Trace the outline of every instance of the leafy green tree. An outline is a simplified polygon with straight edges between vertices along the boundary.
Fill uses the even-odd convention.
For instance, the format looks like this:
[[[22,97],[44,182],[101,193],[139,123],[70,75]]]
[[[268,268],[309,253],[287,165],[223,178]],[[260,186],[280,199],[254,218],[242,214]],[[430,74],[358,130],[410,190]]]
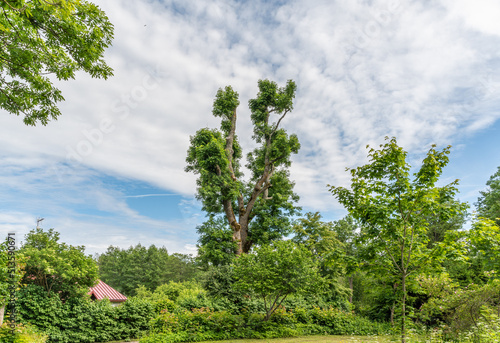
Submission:
[[[73,246],[59,242],[59,233],[51,229],[45,231],[39,227],[34,230],[31,230],[25,237],[25,242],[19,251],[27,258],[26,262],[25,273],[22,282],[24,284],[35,284],[42,287],[48,294],[53,293],[58,294],[61,299],[65,300],[73,297],[77,297],[88,292],[88,288],[96,284],[98,276],[98,270],[97,265],[91,256],[84,254],[85,246]]]
[[[290,216],[296,213],[297,209],[294,204],[299,198],[293,191],[294,184],[289,178],[288,168],[291,164],[291,153],[297,153],[300,145],[296,135],[289,135],[279,126],[284,118],[293,108],[296,86],[292,80],[283,88],[278,87],[276,83],[268,80],[260,80],[258,84],[259,92],[256,98],[249,101],[249,105],[253,127],[253,138],[259,146],[247,155],[247,166],[251,173],[250,178],[245,180],[240,169],[242,153],[236,134],[237,108],[240,102],[238,94],[229,86],[218,91],[213,106],[213,116],[221,118],[221,130],[204,128],[200,130],[192,137],[186,160],[187,164],[186,171],[198,174],[197,187],[197,198],[202,201],[204,211],[210,214],[224,213],[233,233],[233,239],[237,244],[236,254],[247,253],[253,244],[263,244],[280,238],[290,230]]]
[[[294,236],[291,240],[297,244],[301,244],[313,253],[317,258],[321,260],[324,265],[331,265],[337,262],[341,256],[343,251],[342,247],[343,245],[338,239],[333,227],[333,222],[325,222],[321,221],[322,215],[318,212],[315,213],[307,212],[305,218],[299,218],[297,222],[294,226]]]
[[[483,267],[483,271],[500,271],[500,226],[496,224],[493,220],[482,218],[481,217],[474,222],[470,231],[466,234],[469,244],[468,243],[471,258],[479,260]],[[498,278],[500,276],[496,275],[494,276]]]
[[[94,77],[107,79],[112,74],[112,70],[103,59],[105,49],[110,46],[113,36],[113,26],[104,13],[96,5],[84,0],[47,1],[43,0],[2,0],[0,4],[1,9],[0,22],[0,33],[2,44],[0,51],[0,107],[11,113],[24,116],[24,124],[34,125],[38,122],[46,125],[50,119],[55,119],[61,114],[55,103],[64,100],[60,90],[55,87],[48,75],[52,75],[59,80],[74,79],[77,71],[83,71]]]
[[[490,177],[486,184],[488,188],[484,191],[480,191],[481,196],[478,198],[478,202],[476,204],[477,212],[478,216],[490,219],[496,221],[497,225],[500,225],[500,168],[499,166],[497,172]]]
[[[354,219],[348,215],[347,216],[337,221],[333,222],[332,228],[342,245],[343,253],[343,265],[345,273],[351,293],[348,301],[353,304],[354,284],[354,280],[358,273],[359,272],[361,263],[357,240],[358,240],[358,225]]]
[[[319,263],[321,275],[327,280],[328,286],[327,294],[324,295],[325,300],[335,303],[340,306],[347,307],[347,301],[350,297],[350,293],[340,281],[340,277],[345,274],[347,261],[343,243],[339,240],[335,228],[335,222],[324,222],[319,212],[313,213],[308,211],[303,218],[299,218],[294,226],[294,234],[292,241],[303,246],[312,252],[313,256]]]
[[[220,216],[211,215],[208,220],[196,228],[199,235],[198,243],[198,260],[207,270],[209,266],[220,266],[230,264],[235,255],[237,244],[232,240],[233,233],[225,216]]]
[[[180,254],[175,254],[169,255],[167,249],[164,247],[157,248],[154,244],[147,248],[138,243],[135,247],[130,247],[127,249],[122,249],[118,247],[110,246],[105,253],[101,254],[98,259],[99,273],[102,280],[126,295],[131,296],[136,295],[136,290],[140,285],[144,285],[148,290],[152,291],[162,284],[172,281],[185,281],[193,278],[196,272],[196,268],[192,259],[188,256]]]
[[[443,193],[447,190],[441,190],[442,193],[438,195],[438,199],[442,204],[426,218],[429,228],[428,232],[429,236],[429,246],[432,246],[437,243],[443,242],[447,234],[447,233],[456,232],[462,229],[468,218],[469,214],[468,215],[469,204],[462,202],[453,198],[452,195]],[[446,209],[450,207],[456,208],[456,212],[450,216]],[[439,210],[444,209],[443,213]]]
[[[235,288],[250,294],[255,294],[264,301],[266,312],[265,320],[269,319],[274,312],[289,295],[311,293],[320,291],[324,281],[319,272],[319,266],[312,253],[304,247],[289,241],[278,241],[270,245],[260,246],[251,253],[239,256],[235,261],[235,270],[238,280],[235,284]]]
[[[386,137],[387,142],[377,150],[369,148],[369,164],[350,170],[351,174],[351,189],[330,186],[330,191],[355,219],[359,220],[362,224],[361,238],[368,247],[367,257],[371,262],[371,269],[398,276],[401,283],[401,341],[406,342],[405,320],[406,316],[407,282],[408,277],[418,271],[430,267],[443,258],[444,244],[439,244],[429,247],[429,223],[427,219],[439,211],[441,218],[450,218],[460,210],[455,202],[442,201],[443,197],[453,199],[457,191],[458,180],[442,187],[435,186],[447,162],[450,146],[438,152],[434,145],[430,148],[419,170],[413,174],[413,181],[410,177],[410,165],[406,162],[407,152],[397,145],[396,139]]]

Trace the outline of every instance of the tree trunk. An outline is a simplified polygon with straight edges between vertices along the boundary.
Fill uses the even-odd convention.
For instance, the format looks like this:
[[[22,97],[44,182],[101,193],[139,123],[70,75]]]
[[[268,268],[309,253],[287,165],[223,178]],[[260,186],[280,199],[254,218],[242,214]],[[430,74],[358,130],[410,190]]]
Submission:
[[[350,276],[349,279],[349,287],[351,291],[349,298],[349,301],[352,305],[353,299],[353,276]]]
[[[405,325],[405,315],[406,307],[405,309],[406,297],[406,282],[405,284],[406,278],[406,273],[402,273],[402,289],[403,293],[402,302],[402,313],[401,332],[401,342],[404,343],[406,342]]]
[[[1,308],[0,306],[0,327],[3,323],[5,310],[5,306],[4,304]]]
[[[391,327],[394,327],[394,317],[396,304],[396,300],[394,300],[392,305],[391,308],[391,313],[390,317]],[[393,285],[393,291],[394,299],[396,299],[397,295],[397,283],[396,281]]]

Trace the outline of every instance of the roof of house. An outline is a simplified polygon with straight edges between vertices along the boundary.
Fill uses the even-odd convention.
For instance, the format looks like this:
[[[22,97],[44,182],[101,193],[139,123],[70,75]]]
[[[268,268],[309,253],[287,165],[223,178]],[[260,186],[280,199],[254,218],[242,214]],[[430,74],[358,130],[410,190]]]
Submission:
[[[90,288],[88,293],[89,295],[93,295],[96,299],[101,300],[108,297],[111,302],[123,302],[127,300],[127,297],[126,297],[102,281],[100,279],[99,282],[96,286]]]

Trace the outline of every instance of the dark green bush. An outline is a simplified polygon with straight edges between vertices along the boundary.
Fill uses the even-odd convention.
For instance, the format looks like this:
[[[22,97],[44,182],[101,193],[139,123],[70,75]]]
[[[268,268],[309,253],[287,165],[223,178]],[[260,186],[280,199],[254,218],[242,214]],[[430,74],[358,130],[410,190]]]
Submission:
[[[102,342],[140,337],[149,328],[148,323],[154,316],[154,309],[152,304],[147,301],[133,298],[118,307],[113,307],[108,300],[93,302],[88,297],[72,298],[63,303],[57,295],[52,293],[47,294],[40,286],[30,285],[19,291],[18,308],[20,321],[34,325],[49,336],[49,342],[74,343],[85,343]]]

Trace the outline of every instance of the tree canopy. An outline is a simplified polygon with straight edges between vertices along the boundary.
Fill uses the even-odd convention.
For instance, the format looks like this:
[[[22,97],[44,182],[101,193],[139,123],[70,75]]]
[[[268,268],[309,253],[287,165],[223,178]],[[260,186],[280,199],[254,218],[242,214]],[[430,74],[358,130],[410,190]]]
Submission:
[[[179,254],[173,254],[169,255],[166,247],[157,247],[154,245],[147,247],[138,244],[127,249],[123,249],[113,246],[109,246],[106,252],[100,255],[98,259],[99,273],[102,280],[118,290],[128,296],[132,296],[136,294],[136,289],[141,285],[152,291],[162,284],[172,281],[184,281],[192,279],[196,273],[196,268],[190,256]]]
[[[59,295],[63,300],[86,293],[88,289],[96,284],[98,276],[98,269],[96,264],[91,256],[85,255],[83,246],[74,246],[59,242],[59,233],[51,229],[45,231],[40,228],[36,228],[28,233],[25,238],[25,242],[20,251],[26,258],[26,264],[24,277],[21,283],[28,284],[34,284],[43,287],[47,294],[52,292]]]
[[[280,126],[286,115],[292,111],[296,87],[294,81],[289,81],[285,87],[279,87],[275,82],[261,79],[258,83],[259,91],[256,98],[249,101],[249,105],[253,127],[253,138],[259,146],[247,155],[248,166],[251,176],[244,180],[241,168],[242,151],[236,135],[237,109],[240,103],[238,93],[229,86],[218,91],[213,106],[213,116],[221,118],[221,129],[202,128],[192,137],[186,160],[187,164],[186,171],[199,175],[197,182],[197,198],[202,201],[204,211],[210,214],[224,213],[233,233],[233,239],[237,244],[236,254],[247,253],[253,244],[261,244],[278,239],[290,231],[290,216],[296,213],[297,209],[294,204],[299,198],[293,191],[294,184],[289,178],[288,168],[291,164],[291,155],[298,152],[300,145],[296,134],[289,135]]]
[[[289,295],[318,292],[325,283],[319,273],[319,266],[312,253],[304,247],[289,241],[279,241],[269,245],[264,245],[257,248],[255,252],[239,256],[235,261],[235,274],[239,280],[235,283],[235,288],[258,296],[263,299],[266,311],[266,321]]]
[[[25,124],[34,126],[38,122],[45,125],[52,119],[56,119],[61,114],[56,104],[64,99],[60,90],[55,87],[49,76],[53,75],[59,80],[74,79],[77,71],[83,71],[95,78],[107,78],[112,76],[112,70],[103,59],[105,49],[110,46],[113,36],[113,27],[104,12],[92,3],[84,0],[64,0],[55,2],[42,0],[2,0],[0,4],[2,15],[0,15],[0,34],[2,41],[0,52],[0,107],[15,115],[23,115]]]
[[[498,167],[497,173],[494,173],[486,183],[487,189],[483,191],[480,191],[480,196],[476,204],[478,216],[490,219],[496,221],[497,225],[500,225],[500,167]]]

